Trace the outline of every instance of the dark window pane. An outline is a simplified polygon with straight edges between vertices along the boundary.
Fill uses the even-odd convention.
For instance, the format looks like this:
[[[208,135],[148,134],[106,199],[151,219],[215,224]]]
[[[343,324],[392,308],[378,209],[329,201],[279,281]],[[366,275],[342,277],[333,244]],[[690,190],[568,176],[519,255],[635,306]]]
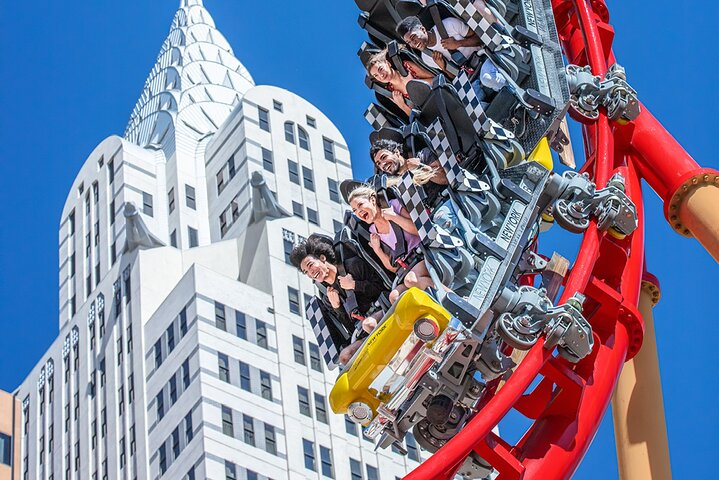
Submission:
[[[258,107],[258,111],[259,123],[260,128],[268,132],[270,131],[269,120],[269,111],[261,107]]]

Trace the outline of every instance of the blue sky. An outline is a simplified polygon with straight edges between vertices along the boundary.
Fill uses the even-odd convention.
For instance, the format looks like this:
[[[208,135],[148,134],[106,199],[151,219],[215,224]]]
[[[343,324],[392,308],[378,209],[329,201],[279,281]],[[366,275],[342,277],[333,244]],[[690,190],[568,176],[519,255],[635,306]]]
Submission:
[[[29,0],[4,3],[0,23],[0,85],[0,216],[0,389],[11,390],[18,386],[57,335],[57,231],[61,210],[75,174],[95,146],[110,134],[121,134],[167,31],[179,0],[127,0],[122,2],[66,0],[62,2]],[[357,178],[367,176],[369,167],[366,151],[369,128],[361,116],[371,97],[363,85],[363,70],[355,54],[364,37],[356,22],[358,12],[353,1],[326,0],[261,2],[205,0],[214,19],[258,84],[280,85],[304,97],[325,112],[343,132],[351,150]],[[661,280],[663,297],[655,313],[672,463],[677,478],[710,478],[716,473],[708,460],[718,437],[719,417],[715,403],[717,372],[713,322],[717,320],[716,296],[719,267],[696,242],[674,235],[663,218],[661,202],[648,189],[645,194],[647,267]],[[710,62],[718,5],[705,1],[701,10],[682,8],[675,2],[660,0],[650,2],[611,2],[609,6],[616,32],[615,52],[642,100],[702,166],[719,168],[714,148],[716,137],[715,116],[719,100],[713,80],[717,70]],[[575,479],[617,478],[611,419],[608,414]],[[546,254],[555,249],[569,256],[576,251],[578,237],[554,229],[543,244]]]

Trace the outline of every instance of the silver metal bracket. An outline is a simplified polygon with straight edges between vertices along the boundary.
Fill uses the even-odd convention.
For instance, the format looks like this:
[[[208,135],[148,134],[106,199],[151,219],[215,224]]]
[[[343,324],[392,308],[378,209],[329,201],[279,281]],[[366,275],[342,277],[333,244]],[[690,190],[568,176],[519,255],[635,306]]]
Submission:
[[[638,227],[638,219],[635,205],[626,194],[624,184],[625,180],[621,174],[617,173],[612,176],[605,188],[598,190],[587,174],[579,174],[572,171],[564,172],[562,179],[564,183],[560,189],[559,197],[552,209],[552,213],[558,224],[567,230],[576,233],[582,233],[589,225],[590,216],[596,216],[599,231],[605,231],[611,228],[622,235],[629,235]]]
[[[567,78],[570,90],[570,107],[578,114],[589,121],[598,119],[600,105],[606,109],[608,118],[613,121],[624,123],[635,119],[640,114],[640,107],[637,92],[627,83],[625,69],[618,64],[611,65],[604,77],[593,75],[589,66],[582,67],[570,64],[566,68]]]

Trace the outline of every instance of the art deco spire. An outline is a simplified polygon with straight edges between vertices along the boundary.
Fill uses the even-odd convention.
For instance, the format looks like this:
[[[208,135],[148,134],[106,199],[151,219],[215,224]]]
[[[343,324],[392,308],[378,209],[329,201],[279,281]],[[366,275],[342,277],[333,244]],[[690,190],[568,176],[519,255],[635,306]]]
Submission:
[[[215,27],[214,21],[201,0],[181,0],[180,7],[175,15],[168,35],[162,46],[156,62],[148,77],[125,130],[125,139],[142,147],[149,146],[167,148],[170,143],[174,146],[173,133],[181,132],[192,140],[197,140],[217,130],[244,93],[255,84],[247,70],[234,55],[232,49],[225,38]]]

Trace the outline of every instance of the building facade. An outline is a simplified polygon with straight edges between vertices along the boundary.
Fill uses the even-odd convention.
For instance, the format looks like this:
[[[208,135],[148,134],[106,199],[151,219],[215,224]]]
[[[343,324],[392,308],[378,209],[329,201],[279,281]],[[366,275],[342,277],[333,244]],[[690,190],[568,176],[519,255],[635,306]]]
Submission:
[[[20,480],[20,463],[21,413],[20,402],[11,394],[0,390],[0,480]]]
[[[396,479],[418,464],[420,457],[415,442],[408,441],[408,455],[374,450],[355,425],[329,411],[326,398],[338,373],[327,371],[303,314],[305,300],[314,293],[312,284],[288,263],[288,253],[297,241],[315,231],[332,234],[345,210],[339,194],[338,182],[351,176],[350,156],[342,135],[325,115],[305,100],[282,88],[255,85],[200,0],[183,0],[122,137],[111,136],[100,143],[84,163],[71,188],[62,215],[59,236],[59,336],[14,395],[23,402],[19,456],[21,478],[28,480],[203,479]]]

